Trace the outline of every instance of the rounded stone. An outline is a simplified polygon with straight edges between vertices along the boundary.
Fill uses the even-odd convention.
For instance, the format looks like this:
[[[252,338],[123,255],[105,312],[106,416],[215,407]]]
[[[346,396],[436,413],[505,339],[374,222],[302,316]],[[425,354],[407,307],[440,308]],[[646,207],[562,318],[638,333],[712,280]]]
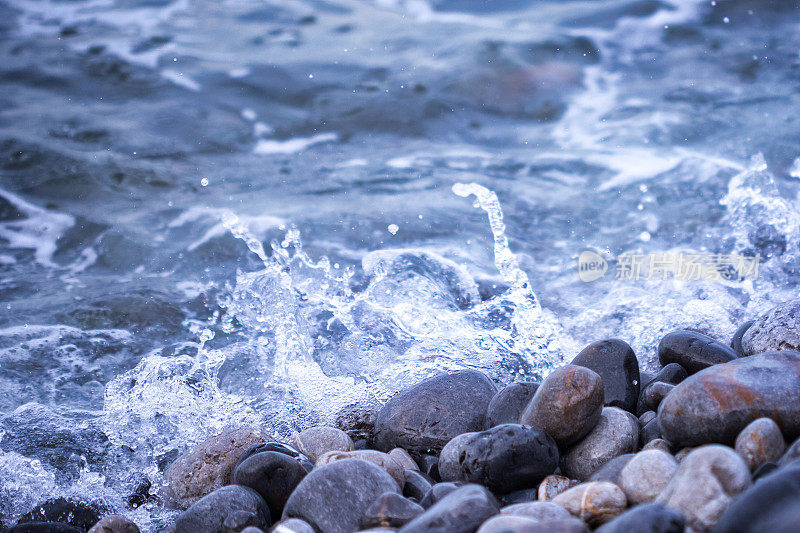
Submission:
[[[235,511],[243,511],[251,513],[255,516],[257,524],[252,524],[261,527],[268,527],[271,523],[269,510],[263,498],[253,489],[239,485],[229,485],[216,490],[200,499],[179,515],[174,526],[174,533],[196,533],[200,531],[211,533],[227,533],[227,529],[224,524],[227,517]]]
[[[377,450],[388,451],[399,446],[415,457],[430,453],[439,453],[446,443],[459,434],[483,430],[488,405],[496,392],[496,388],[485,374],[472,370],[467,370],[450,374],[435,376],[397,394],[379,411],[376,419],[374,442]]]
[[[669,454],[671,454],[671,446],[669,442],[663,439],[657,438],[651,440],[642,447],[642,451],[654,449],[655,450],[659,450]]]
[[[571,364],[585,367],[591,369],[601,377],[604,390],[604,405],[617,407],[630,412],[635,411],[640,389],[640,374],[638,361],[632,348],[624,341],[617,339],[608,339],[593,343],[583,349],[573,360]]]
[[[654,503],[640,505],[628,510],[610,522],[595,530],[595,533],[684,533],[684,519],[677,511],[662,505]]]
[[[85,501],[73,498],[53,498],[42,503],[20,517],[18,521],[19,526],[28,523],[59,523],[76,527],[84,531],[90,528],[99,521],[101,515],[110,511],[98,502]]]
[[[307,457],[294,448],[286,444],[273,441],[261,442],[248,448],[239,458],[235,464],[234,469],[244,461],[255,454],[267,452],[274,452],[283,454],[295,459],[301,464],[306,471],[310,471],[314,467],[314,463]]]
[[[538,388],[539,383],[533,382],[517,382],[509,385],[500,390],[492,399],[487,407],[486,426],[491,427],[506,423],[519,423],[521,415]]]
[[[522,516],[539,522],[551,520],[566,519],[571,517],[571,514],[562,507],[554,503],[546,501],[534,501],[530,502],[522,503],[507,506],[500,509],[500,513],[504,515],[509,515]]]
[[[387,453],[381,452],[374,450],[354,450],[347,452],[329,452],[321,456],[316,463],[317,468],[338,461],[349,459],[358,459],[370,462],[380,467],[390,475],[395,481],[400,488],[405,484],[405,475],[403,466]]]
[[[262,452],[249,457],[237,466],[233,473],[232,479],[233,483],[251,488],[257,492],[264,499],[268,506],[272,520],[277,521],[280,517],[284,506],[289,496],[308,472],[298,459],[278,452]]]
[[[186,509],[197,500],[219,488],[230,483],[233,470],[242,454],[249,448],[268,437],[265,431],[259,428],[234,428],[212,437],[187,451],[169,466],[164,475],[164,486],[163,493],[169,506],[180,509]]]
[[[399,492],[399,488],[393,478],[380,467],[370,462],[359,459],[343,459],[314,469],[300,483],[290,496],[284,508],[283,519],[298,518],[306,521],[317,531],[323,533],[349,533],[358,529],[360,518],[375,499],[375,495],[387,492]]]
[[[87,533],[140,533],[140,530],[137,525],[125,517],[120,515],[107,515],[100,519]]]
[[[559,494],[579,484],[580,482],[561,475],[549,475],[540,484],[537,491],[538,501],[549,501]]]
[[[419,467],[413,459],[408,453],[408,452],[401,448],[395,448],[388,452],[389,456],[393,459],[405,469],[410,470],[415,470],[419,471]]]
[[[667,383],[654,381],[644,388],[643,397],[646,407],[652,411],[656,411],[661,402],[666,395],[677,385]]]
[[[693,374],[711,366],[735,360],[738,355],[728,346],[708,336],[698,332],[686,330],[680,330],[665,335],[661,340],[658,347],[658,356],[662,366],[671,363],[679,363],[689,374]]]
[[[719,445],[706,445],[693,450],[680,462],[674,475],[668,484],[655,501],[676,510],[685,518],[687,526],[697,532],[705,532],[711,529],[734,498],[748,487],[751,482],[749,469],[743,459],[730,448]]]
[[[588,527],[581,521],[573,517],[544,521],[536,521],[523,516],[503,515],[499,515],[491,518],[482,524],[477,533],[588,533]]]
[[[291,518],[292,519],[283,520],[276,524],[270,531],[270,533],[315,533],[310,524],[301,519]],[[242,533],[247,533],[247,528],[241,532]]]
[[[751,471],[755,471],[758,467],[767,462],[779,460],[786,449],[786,443],[779,427],[771,418],[764,417],[753,421],[744,428],[736,438],[734,449],[746,462]]]
[[[600,420],[587,436],[570,449],[565,455],[562,467],[565,474],[573,479],[586,480],[594,472],[612,459],[623,454],[634,452],[638,449],[639,439],[639,429],[638,420],[630,413],[615,407],[603,408]]]
[[[486,520],[499,512],[499,507],[495,498],[486,488],[478,485],[466,485],[453,491],[432,506],[419,516],[401,528],[399,533],[472,533]]]
[[[659,450],[648,450],[637,453],[622,470],[619,477],[619,485],[632,505],[637,505],[653,501],[669,483],[677,468],[677,463],[672,455]]]
[[[792,533],[796,531],[800,522],[800,463],[794,463],[763,478],[742,493],[725,511],[719,519],[714,529],[714,533]]]
[[[660,421],[658,416],[650,421],[643,427],[641,428],[640,435],[640,445],[643,447],[654,440],[663,440]]]
[[[378,497],[367,509],[361,519],[361,528],[378,527],[400,527],[423,513],[424,509],[419,505],[394,492],[387,492]]]
[[[558,466],[559,454],[554,440],[541,430],[517,424],[503,424],[484,431],[460,435],[449,442],[442,451],[439,460],[439,471],[443,480],[448,481],[458,480],[479,483],[498,493],[507,493],[518,489],[535,486],[546,476],[553,473]]]
[[[301,453],[307,455],[310,459],[315,461],[322,455],[331,451],[349,451],[353,450],[353,442],[349,435],[343,431],[334,427],[324,426],[316,426],[304,430],[295,435],[293,443]]]
[[[637,406],[637,415],[641,416],[644,412],[648,410],[645,403],[644,392],[648,385],[655,382],[661,382],[676,385],[688,377],[686,370],[677,363],[671,363],[664,366],[657,374],[647,381],[643,379]]]
[[[755,320],[743,335],[742,340],[742,349],[745,356],[770,351],[789,350],[800,351],[800,300],[791,300],[775,307],[762,316]]]
[[[625,495],[617,485],[606,482],[588,482],[573,487],[555,497],[552,502],[563,507],[573,515],[594,527],[609,521],[623,512],[628,504]]]
[[[430,477],[416,470],[412,470],[406,469],[404,472],[405,481],[403,487],[403,495],[413,499],[418,502],[422,501],[422,500],[435,483]]]
[[[622,470],[634,456],[634,453],[627,453],[614,458],[598,469],[586,480],[589,481],[603,481],[613,483],[618,485],[620,475]]]
[[[603,408],[604,392],[602,380],[596,372],[582,366],[568,365],[556,369],[545,378],[520,418],[521,423],[542,429],[555,440],[559,447],[566,447],[576,442],[589,433],[600,420]]]
[[[661,430],[665,439],[677,446],[689,446],[708,443],[732,444],[741,430],[751,422],[762,417],[774,418],[785,436],[792,439],[800,435],[800,353],[788,351],[762,353],[709,368],[688,378],[680,384],[662,401],[658,411]]]
[[[448,495],[464,485],[462,482],[442,482],[433,485],[420,502],[420,504],[423,508],[428,509]]]
[[[353,441],[362,440],[369,444],[372,440],[374,435],[375,423],[378,411],[376,406],[357,404],[353,404],[344,407],[335,415],[335,426],[339,429],[346,432]]]
[[[657,415],[655,411],[650,410],[645,412],[639,416],[638,420],[639,420],[640,427],[644,427],[648,423],[654,419]]]

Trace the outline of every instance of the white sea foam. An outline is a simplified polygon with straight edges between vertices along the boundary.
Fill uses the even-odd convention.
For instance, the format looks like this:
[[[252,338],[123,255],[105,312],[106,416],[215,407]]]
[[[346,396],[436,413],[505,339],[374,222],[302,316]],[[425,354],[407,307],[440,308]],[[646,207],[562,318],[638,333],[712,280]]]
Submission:
[[[335,142],[338,140],[338,134],[331,132],[326,133],[319,133],[309,137],[300,137],[283,140],[259,139],[254,149],[254,153],[262,155],[281,154],[287,154],[300,152],[314,145],[322,143]]]
[[[9,247],[13,248],[33,250],[37,262],[43,265],[51,267],[59,266],[54,262],[53,256],[57,249],[57,241],[65,232],[74,225],[75,220],[72,216],[44,209],[26,201],[20,197],[7,191],[0,190],[0,195],[24,216],[21,218],[0,222],[0,238],[7,240]]]

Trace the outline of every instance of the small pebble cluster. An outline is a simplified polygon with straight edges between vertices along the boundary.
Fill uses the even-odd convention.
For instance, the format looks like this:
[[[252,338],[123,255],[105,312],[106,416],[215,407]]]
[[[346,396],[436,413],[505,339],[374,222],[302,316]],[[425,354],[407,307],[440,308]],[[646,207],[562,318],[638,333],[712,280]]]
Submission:
[[[352,405],[337,414],[335,427],[312,427],[298,433],[291,443],[275,442],[259,428],[236,428],[211,438],[179,457],[167,470],[160,496],[167,505],[182,511],[173,525],[173,533],[348,533],[358,531],[374,533],[676,533],[781,533],[800,530],[800,346],[800,300],[782,305],[757,320],[743,325],[728,345],[696,331],[675,331],[661,338],[657,351],[662,367],[654,376],[641,371],[633,349],[621,339],[602,340],[588,346],[567,365],[554,369],[543,381],[515,383],[498,390],[490,378],[473,369],[435,376],[398,393],[380,408]],[[137,533],[139,528],[119,515],[95,516],[77,503],[60,500],[37,507],[8,533],[43,532]]]

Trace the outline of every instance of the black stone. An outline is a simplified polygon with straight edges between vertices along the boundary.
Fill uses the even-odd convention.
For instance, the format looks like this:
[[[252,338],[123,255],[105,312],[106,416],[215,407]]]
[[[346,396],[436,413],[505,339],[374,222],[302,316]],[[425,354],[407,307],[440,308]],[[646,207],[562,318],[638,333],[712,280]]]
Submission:
[[[401,528],[399,533],[473,533],[485,520],[499,512],[499,506],[493,495],[484,487],[477,485],[466,485],[452,492],[428,509],[422,514]]]
[[[413,456],[439,452],[448,441],[459,434],[483,430],[488,405],[496,392],[496,388],[486,375],[474,370],[467,370],[454,373],[435,376],[397,394],[379,411],[376,419],[374,442],[376,449],[387,452],[396,447],[404,448]]]
[[[631,412],[635,410],[641,383],[638,361],[632,348],[625,342],[618,339],[610,339],[596,342],[583,349],[573,360],[571,364],[585,367],[591,369],[601,376],[604,389],[604,405],[617,407]]]
[[[800,523],[800,463],[794,463],[763,478],[739,495],[724,512],[713,529],[712,533],[785,533],[796,532]]]
[[[266,503],[258,493],[251,488],[238,485],[228,485],[218,489],[200,499],[179,515],[174,526],[174,533],[197,533],[201,531],[207,533],[226,533],[225,520],[232,514],[239,511],[251,512],[255,517],[254,522],[263,529],[268,528],[271,524],[269,509]]]
[[[656,417],[645,425],[640,432],[640,445],[642,447],[651,441],[656,439],[663,438],[659,418]]]
[[[654,382],[661,382],[676,385],[688,377],[688,374],[682,366],[676,363],[671,363],[664,366],[657,374],[647,381],[643,380],[637,407],[637,416],[641,416],[645,412],[649,410],[645,404],[644,393],[648,385]]]
[[[520,416],[537,390],[539,383],[533,382],[517,382],[509,385],[500,390],[492,399],[487,407],[486,424],[487,428],[506,423],[519,423]]]
[[[684,520],[680,513],[675,510],[656,503],[651,503],[637,506],[629,510],[595,530],[595,533],[683,533],[685,525]]]
[[[403,495],[418,502],[422,501],[425,496],[435,483],[435,481],[424,473],[414,470],[407,469],[404,471],[405,477],[405,481],[403,489]]]
[[[266,452],[272,452],[281,453],[298,460],[304,468],[308,471],[312,470],[314,466],[314,462],[310,460],[307,456],[290,446],[279,442],[264,442],[252,446],[246,451],[239,458],[234,466],[234,469],[245,460],[255,454]]]
[[[750,320],[741,325],[736,331],[733,336],[730,345],[731,347],[737,355],[737,356],[741,357],[745,356],[744,351],[742,345],[742,339],[744,335],[754,322],[754,320]]]
[[[440,456],[439,471],[445,481],[454,481],[458,480],[482,484],[494,492],[502,494],[525,488],[537,486],[545,476],[553,473],[558,466],[559,454],[557,445],[551,437],[542,431],[531,427],[517,424],[503,424],[485,431],[461,435],[447,443]]]
[[[458,482],[442,482],[434,485],[431,488],[425,496],[420,502],[421,506],[426,509],[432,506],[452,492],[453,492],[465,484]]]
[[[394,492],[387,492],[378,497],[365,511],[361,521],[361,527],[365,529],[373,527],[399,527],[404,525],[423,513],[424,509],[419,505]]]
[[[81,529],[88,530],[98,521],[103,514],[108,514],[111,510],[99,504],[61,498],[57,498],[43,503],[24,515],[18,520],[18,524],[30,522],[54,522],[67,524]]]
[[[514,504],[535,501],[538,499],[538,488],[528,488],[511,492],[501,497],[501,502],[503,506],[506,506]]]
[[[737,359],[737,354],[728,346],[708,336],[694,331],[682,330],[667,334],[661,340],[658,347],[658,355],[660,362],[664,365],[671,363],[679,363],[690,375],[714,365],[731,361]]]
[[[268,451],[255,454],[249,457],[238,465],[234,470],[232,476],[232,483],[252,488],[264,499],[269,508],[272,521],[275,522],[279,520],[285,504],[292,492],[308,472],[302,463],[302,459],[279,452]]]
[[[654,381],[646,386],[643,392],[644,403],[647,408],[652,411],[657,411],[658,407],[663,399],[676,385],[658,381]]]

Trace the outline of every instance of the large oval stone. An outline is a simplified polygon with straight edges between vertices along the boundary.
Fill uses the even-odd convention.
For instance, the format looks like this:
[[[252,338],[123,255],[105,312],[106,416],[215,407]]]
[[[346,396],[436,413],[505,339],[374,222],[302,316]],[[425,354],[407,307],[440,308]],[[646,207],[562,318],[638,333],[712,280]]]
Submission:
[[[271,524],[269,509],[266,503],[256,491],[250,488],[238,485],[229,485],[218,489],[198,500],[179,516],[174,525],[174,533],[196,533],[200,531],[208,533],[228,533],[224,522],[228,516],[237,511],[244,511],[254,515],[258,527],[268,528]]]
[[[466,370],[451,374],[435,376],[397,394],[379,411],[375,425],[374,445],[377,449],[387,452],[398,446],[415,456],[433,452],[438,454],[448,441],[459,434],[484,430],[485,415],[489,403],[496,392],[496,388],[486,375],[474,370]]]
[[[588,434],[600,420],[604,399],[604,391],[601,377],[594,371],[584,367],[572,365],[567,365],[556,369],[544,379],[520,418],[520,423],[540,428],[553,438],[560,447],[569,446]]]
[[[482,484],[494,492],[503,494],[519,489],[537,486],[545,476],[553,473],[558,466],[559,454],[554,440],[541,430],[517,424],[503,424],[485,431],[463,434],[451,440],[442,451],[439,462],[439,471],[444,481],[459,480]]]
[[[757,319],[753,323],[742,336],[742,350],[745,355],[749,355],[768,351],[789,350],[800,351],[800,300],[793,300],[775,307]]]
[[[675,446],[693,446],[708,443],[732,444],[739,432],[751,422],[764,416],[774,419],[788,440],[800,436],[800,353],[792,351],[780,351],[754,355],[709,368],[689,377],[669,393],[660,404],[658,416],[664,438]]]
[[[344,459],[316,468],[304,478],[290,496],[284,508],[283,518],[299,518],[304,520],[321,533],[349,533],[358,529],[360,520],[367,509],[378,496],[386,492],[399,492],[399,487],[389,474],[375,464],[359,459]]]
[[[539,383],[535,382],[517,382],[509,385],[500,390],[493,398],[488,405],[486,419],[486,427],[492,427],[506,423],[518,423],[521,415],[538,388]]]
[[[596,342],[586,347],[573,359],[572,364],[582,366],[591,369],[601,377],[604,389],[604,405],[618,407],[627,411],[635,411],[640,388],[640,375],[638,361],[632,348],[624,341],[617,339],[609,339]]]
[[[679,363],[690,375],[713,365],[727,362],[737,358],[736,353],[728,346],[706,335],[694,331],[680,330],[665,335],[661,340],[658,347],[658,357],[663,366],[672,363]]]

